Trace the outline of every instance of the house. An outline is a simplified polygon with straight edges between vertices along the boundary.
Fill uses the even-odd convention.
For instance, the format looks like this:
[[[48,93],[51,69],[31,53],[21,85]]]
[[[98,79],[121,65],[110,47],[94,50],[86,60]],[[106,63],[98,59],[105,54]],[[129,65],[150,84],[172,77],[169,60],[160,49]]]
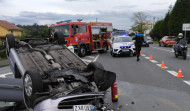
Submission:
[[[0,44],[5,41],[5,38],[6,34],[11,33],[16,37],[22,36],[21,35],[23,31],[24,30],[18,27],[13,24],[3,20],[0,20]]]

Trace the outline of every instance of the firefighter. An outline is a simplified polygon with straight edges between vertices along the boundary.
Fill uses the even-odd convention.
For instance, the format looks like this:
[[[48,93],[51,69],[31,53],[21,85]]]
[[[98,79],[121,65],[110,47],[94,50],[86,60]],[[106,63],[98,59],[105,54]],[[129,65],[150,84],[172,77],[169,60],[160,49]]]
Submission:
[[[144,42],[144,38],[142,33],[140,32],[142,31],[138,31],[134,38],[132,39],[135,40],[135,44],[137,56],[137,61],[141,60],[139,59],[141,58],[139,58],[142,44]]]

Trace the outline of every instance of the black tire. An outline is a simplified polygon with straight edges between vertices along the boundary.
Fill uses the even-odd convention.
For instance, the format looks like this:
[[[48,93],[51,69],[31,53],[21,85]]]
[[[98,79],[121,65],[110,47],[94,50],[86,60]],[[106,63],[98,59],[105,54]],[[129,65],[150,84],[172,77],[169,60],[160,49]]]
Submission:
[[[149,47],[149,44],[147,44],[147,47]]]
[[[113,52],[112,57],[116,57],[116,53],[115,55]]]
[[[6,52],[7,56],[9,56],[10,50],[10,49],[15,47],[15,38],[13,34],[6,34]]]
[[[176,59],[178,57],[178,53],[177,55],[175,51],[175,55]]]
[[[163,43],[163,46],[166,47],[166,45],[167,44]]]
[[[78,50],[78,55],[81,57],[85,57],[87,53],[87,49],[86,49],[85,45],[80,45],[79,49]]]
[[[161,46],[160,41],[159,43],[160,48]]]
[[[40,73],[38,72],[40,71],[34,70],[30,70],[26,71],[26,72],[23,79],[24,91],[24,99],[25,103],[28,108],[32,108],[34,107],[34,103],[35,99],[39,98],[37,97],[39,96],[35,94],[38,92],[43,92],[43,84]]]
[[[187,58],[186,54],[183,54],[182,58],[183,56],[183,60],[186,60],[186,56]]]
[[[103,53],[106,53],[108,49],[108,47],[107,43],[104,43],[103,46]]]

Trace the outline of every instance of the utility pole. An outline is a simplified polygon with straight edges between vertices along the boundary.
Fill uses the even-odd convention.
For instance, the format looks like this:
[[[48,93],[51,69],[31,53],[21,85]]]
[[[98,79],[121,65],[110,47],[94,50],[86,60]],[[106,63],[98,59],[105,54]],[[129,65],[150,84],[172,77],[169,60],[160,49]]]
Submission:
[[[96,21],[97,23],[97,19],[96,17]]]

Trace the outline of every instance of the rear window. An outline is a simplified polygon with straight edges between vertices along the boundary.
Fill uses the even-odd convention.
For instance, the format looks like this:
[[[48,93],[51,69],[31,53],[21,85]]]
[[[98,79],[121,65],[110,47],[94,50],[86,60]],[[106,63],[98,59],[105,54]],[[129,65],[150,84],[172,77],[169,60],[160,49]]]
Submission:
[[[177,39],[174,37],[169,37],[166,39]]]

